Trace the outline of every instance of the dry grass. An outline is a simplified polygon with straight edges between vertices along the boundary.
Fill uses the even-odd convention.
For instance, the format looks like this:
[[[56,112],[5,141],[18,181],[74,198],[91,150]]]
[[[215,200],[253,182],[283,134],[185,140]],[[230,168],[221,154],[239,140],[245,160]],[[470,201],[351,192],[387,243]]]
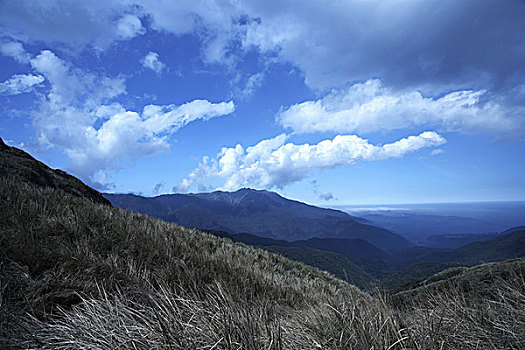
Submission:
[[[371,296],[327,274],[268,252],[129,212],[101,205],[54,190],[37,188],[8,179],[0,179],[0,346],[16,348],[68,349],[77,348],[104,349],[124,348],[137,349],[484,349],[525,349],[525,288],[522,271],[524,262],[504,265],[508,273],[483,277],[485,290],[468,291],[459,279],[437,289],[423,289],[391,299],[387,296]]]

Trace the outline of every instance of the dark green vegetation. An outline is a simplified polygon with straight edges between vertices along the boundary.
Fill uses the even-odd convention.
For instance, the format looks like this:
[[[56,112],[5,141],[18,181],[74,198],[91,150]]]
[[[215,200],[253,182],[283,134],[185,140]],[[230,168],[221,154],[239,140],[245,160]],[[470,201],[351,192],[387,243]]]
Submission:
[[[370,291],[376,283],[375,279],[343,255],[331,252],[320,251],[315,249],[294,247],[270,246],[264,247],[264,249],[271,252],[277,253],[289,259],[301,262],[305,264],[319,268],[332,274],[336,277],[358,287],[362,290]]]
[[[106,349],[124,348],[135,349],[460,349],[521,349],[525,347],[525,259],[446,271],[429,279],[418,281],[393,295],[372,296],[328,274],[267,251],[109,206],[54,188],[35,185],[24,179],[10,175],[0,177],[0,348],[70,349],[75,348]]]
[[[405,248],[411,245],[406,239],[388,230],[367,224],[365,220],[353,217],[341,211],[321,208],[286,199],[273,192],[242,189],[235,192],[218,192],[195,194],[179,194],[163,195],[151,198],[137,196],[132,194],[104,194],[117,207],[142,213],[188,227],[210,230],[220,230],[232,233],[248,233],[263,237],[286,241],[303,240],[315,237],[326,238],[364,239],[382,250]]]
[[[216,236],[230,238],[235,242],[239,242],[263,248],[272,247],[273,252],[278,250],[282,255],[329,272],[340,278],[344,279],[365,289],[376,286],[392,288],[411,280],[427,277],[453,266],[470,266],[486,262],[499,261],[525,256],[525,227],[518,227],[492,236],[498,238],[486,241],[471,243],[454,250],[436,249],[418,246],[406,248],[398,251],[393,251],[388,254],[363,240],[353,239],[326,239],[313,238],[308,240],[292,241],[275,240],[245,233],[233,234],[222,231],[208,230]],[[332,253],[336,253],[340,266],[352,264],[352,270],[357,273],[349,273],[347,277],[337,265],[329,262]],[[310,259],[305,251],[300,249],[316,250],[316,259]],[[365,276],[369,278],[363,285],[362,280]]]
[[[339,278],[359,287],[364,290],[370,291],[380,283],[378,279],[390,274],[394,270],[382,259],[387,258],[387,254],[364,240],[356,239],[323,239],[315,238],[299,241],[291,241],[275,240],[245,233],[231,234],[224,231],[206,230],[216,236],[229,238],[233,241],[255,246],[269,251],[276,252],[288,258],[320,269],[328,272]]]

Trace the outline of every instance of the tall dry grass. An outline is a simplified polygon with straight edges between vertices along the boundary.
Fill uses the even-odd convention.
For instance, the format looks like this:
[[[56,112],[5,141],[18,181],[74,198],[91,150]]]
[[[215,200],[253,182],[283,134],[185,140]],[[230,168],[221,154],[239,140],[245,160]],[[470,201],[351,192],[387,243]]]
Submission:
[[[0,345],[13,348],[70,349],[78,348],[101,349],[127,348],[134,349],[477,349],[521,349],[525,347],[525,304],[522,260],[492,265],[485,271],[462,275],[440,284],[392,296],[379,294],[373,297],[327,274],[268,252],[129,212],[96,204],[55,190],[37,188],[11,179],[0,179]]]

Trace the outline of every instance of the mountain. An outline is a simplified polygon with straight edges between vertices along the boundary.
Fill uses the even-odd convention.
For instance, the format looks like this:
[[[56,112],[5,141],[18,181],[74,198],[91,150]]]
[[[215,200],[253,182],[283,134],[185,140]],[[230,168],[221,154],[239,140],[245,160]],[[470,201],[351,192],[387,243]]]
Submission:
[[[362,223],[362,219],[357,218],[338,210],[320,208],[284,198],[273,192],[248,189],[241,189],[235,192],[227,192],[217,191],[212,193],[163,195],[151,198],[143,197],[131,194],[105,194],[112,204],[118,207],[142,213],[184,226],[210,230],[221,230],[233,233],[248,233],[273,239],[290,241],[310,239],[314,237],[327,238],[363,239],[383,250],[397,249],[410,246],[410,242],[399,235],[385,229]]]
[[[62,190],[73,195],[89,199],[96,203],[110,205],[109,201],[97,191],[87,186],[83,182],[61,170],[48,168],[48,166],[37,160],[27,153],[17,148],[7,146],[0,137],[0,177],[12,177],[24,182],[34,184],[39,186]]]
[[[445,215],[429,214],[407,211],[394,211],[384,211],[377,213],[364,213],[361,217],[367,220],[370,224],[380,226],[400,234],[404,237],[415,243],[424,245],[428,244],[427,240],[429,236],[433,236],[447,234],[474,234],[498,232],[502,226],[478,219],[453,215]]]
[[[221,237],[227,237],[236,242],[241,242],[246,244],[264,247],[269,246],[294,247],[299,248],[308,248],[337,253],[347,257],[351,260],[389,260],[389,255],[380,249],[364,240],[360,239],[313,238],[306,240],[288,241],[271,239],[246,233],[232,234],[224,231],[208,230],[206,231]]]
[[[418,262],[454,263],[465,265],[473,265],[488,262],[501,261],[525,256],[525,226],[520,226],[502,232],[496,235],[497,238],[479,242],[473,242],[452,250],[431,248],[427,247],[411,247],[394,252],[390,252],[391,260],[397,267],[403,268]]]
[[[449,234],[433,235],[426,238],[422,243],[422,245],[432,248],[441,249],[455,249],[470,243],[487,241],[492,240],[499,238],[503,234],[499,233],[491,233],[485,234],[481,233],[475,234],[470,234]]]
[[[228,238],[233,241],[259,247],[266,250],[278,253],[288,258],[320,269],[331,273],[335,276],[368,291],[377,284],[375,270],[379,265],[382,270],[388,256],[386,253],[366,241],[357,239],[323,239],[315,238],[299,241],[292,241],[276,240],[245,233],[232,234],[225,231],[207,230],[207,232],[219,237]],[[371,272],[374,276],[367,272],[370,267],[374,268]]]
[[[393,295],[394,299],[402,300],[409,303],[413,302],[417,299],[429,294],[440,295],[444,293],[458,292],[458,289],[464,292],[468,291],[469,295],[474,299],[483,298],[488,300],[492,299],[496,296],[500,297],[505,293],[501,293],[509,284],[521,284],[521,290],[525,293],[525,285],[523,285],[523,276],[525,276],[525,258],[507,260],[503,262],[495,262],[482,264],[472,267],[452,267],[444,270],[429,277],[413,280],[397,288],[397,290]]]
[[[100,205],[87,196],[35,182],[11,172],[0,180],[0,349],[247,349],[376,349],[524,349],[525,343],[525,293],[523,260],[484,265],[468,270],[448,270],[392,295],[372,296],[326,273],[267,251],[107,205]],[[281,252],[287,255],[307,254],[312,261],[335,254],[292,247]]]
[[[502,237],[493,240],[471,243],[454,250],[451,252],[446,254],[446,260],[453,262],[460,262],[472,265],[486,262],[501,261],[525,256],[525,227],[522,226],[508,230],[502,233]]]

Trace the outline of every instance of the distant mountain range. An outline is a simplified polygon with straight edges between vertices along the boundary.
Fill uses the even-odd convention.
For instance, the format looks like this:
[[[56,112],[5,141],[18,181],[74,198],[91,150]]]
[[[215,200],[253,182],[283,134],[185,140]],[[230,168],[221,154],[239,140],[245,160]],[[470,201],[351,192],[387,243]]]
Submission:
[[[321,208],[284,198],[274,192],[249,189],[244,188],[234,192],[217,191],[212,193],[163,195],[151,198],[128,194],[105,194],[112,204],[118,207],[142,213],[184,226],[210,230],[219,230],[231,233],[248,233],[262,237],[288,241],[306,240],[314,238],[362,239],[385,251],[404,248],[412,245],[407,239],[386,229],[367,224],[365,220],[337,210]]]
[[[368,224],[379,226],[401,235],[417,245],[451,248],[477,240],[487,239],[491,237],[473,236],[480,234],[491,234],[501,232],[510,227],[525,225],[525,201],[497,201],[492,202],[435,203],[415,204],[399,204],[367,206],[336,206],[336,208],[368,220]],[[459,235],[446,242],[439,237],[437,241],[429,236],[446,235],[452,234]],[[468,234],[473,234],[469,239]],[[460,235],[465,235],[461,239]]]
[[[475,234],[471,233],[457,234],[449,234],[433,235],[428,237],[422,241],[421,245],[433,248],[440,249],[455,249],[471,243],[478,242],[493,240],[502,237],[503,233],[497,232],[499,233],[481,233]]]
[[[525,232],[521,227],[498,233],[481,235],[463,234],[434,235],[424,240],[430,246],[415,246],[401,236],[388,230],[370,224],[368,220],[350,215],[338,210],[320,208],[284,198],[273,192],[242,189],[235,192],[217,192],[197,194],[182,194],[164,195],[151,198],[128,194],[104,194],[114,205],[186,226],[207,230],[215,235],[229,238],[235,241],[277,252],[285,256],[328,271],[341,278],[347,274],[352,281],[366,289],[381,280],[385,286],[392,287],[415,278],[422,278],[452,266],[469,266],[485,262],[500,261],[525,255]],[[436,218],[429,215],[430,220],[447,221],[445,216]],[[424,216],[417,216],[420,221]]]
[[[387,253],[368,242],[361,239],[313,238],[306,240],[287,241],[281,240],[276,240],[245,233],[232,234],[222,231],[209,230],[207,231],[217,236],[229,238],[236,242],[240,242],[261,247],[276,246],[285,247],[308,248],[337,253],[342,255],[352,260],[387,260],[390,258]]]
[[[418,262],[453,263],[464,265],[473,265],[486,262],[501,261],[525,256],[525,226],[520,226],[502,232],[497,235],[495,239],[469,243],[458,248],[450,250],[446,249],[437,249],[426,247],[411,247],[391,254],[391,261],[399,267],[405,267]]]
[[[503,226],[477,219],[453,215],[449,215],[427,214],[415,212],[393,211],[390,212],[384,211],[377,213],[364,213],[360,216],[369,221],[370,224],[380,226],[402,235],[413,242],[425,245],[430,242],[424,242],[428,237],[433,236],[450,233],[457,234],[476,234],[494,232],[498,232],[509,225]]]

